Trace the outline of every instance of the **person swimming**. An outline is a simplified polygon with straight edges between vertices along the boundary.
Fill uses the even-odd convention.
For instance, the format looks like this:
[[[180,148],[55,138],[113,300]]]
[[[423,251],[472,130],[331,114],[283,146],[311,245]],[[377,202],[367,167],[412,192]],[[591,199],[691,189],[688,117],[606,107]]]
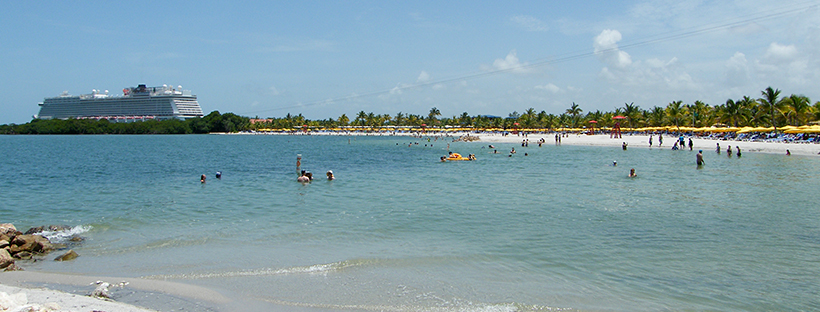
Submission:
[[[201,183],[206,183],[206,176],[207,175],[203,174],[201,176],[200,182],[201,180]]]
[[[334,174],[333,174],[332,170],[328,170],[326,174],[327,175],[327,179],[330,180],[334,180],[335,178]]]
[[[305,170],[301,170],[301,175],[297,178],[297,182],[306,183],[310,182],[310,178],[307,176],[307,172]]]
[[[629,177],[636,177],[637,175],[634,168],[631,168],[630,170]]]
[[[221,171],[217,171],[215,175],[215,176],[217,179],[221,179],[222,175],[222,172]]]

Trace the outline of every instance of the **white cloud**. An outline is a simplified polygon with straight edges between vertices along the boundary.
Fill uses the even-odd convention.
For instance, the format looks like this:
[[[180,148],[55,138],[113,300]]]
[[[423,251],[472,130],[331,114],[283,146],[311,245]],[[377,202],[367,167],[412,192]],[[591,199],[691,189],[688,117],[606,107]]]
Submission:
[[[594,51],[607,66],[602,68],[599,74],[600,78],[613,85],[612,88],[618,93],[630,93],[623,95],[631,97],[643,96],[647,93],[658,94],[670,94],[682,91],[693,91],[698,90],[699,85],[683,68],[675,56],[666,61],[658,58],[651,58],[644,60],[633,60],[629,54],[620,50],[617,43],[622,39],[621,33],[616,30],[606,29],[593,39]]]
[[[528,68],[529,64],[525,62],[521,63],[517,57],[517,54],[515,50],[513,50],[503,59],[496,59],[493,64],[493,69],[501,71],[508,71],[516,73],[523,73],[530,72]]]
[[[599,55],[599,57],[611,66],[615,66],[617,68],[624,68],[632,64],[631,56],[626,52],[619,50],[617,43],[623,38],[620,32],[616,30],[605,29],[597,36],[594,39],[593,45],[595,54]]]
[[[773,63],[786,63],[790,62],[794,60],[798,54],[797,48],[793,45],[781,45],[775,42],[772,42],[766,52],[764,57]]]
[[[535,89],[545,90],[550,92],[554,94],[562,91],[561,90],[558,86],[557,86],[551,83],[548,83],[548,84],[541,86],[542,85],[536,86],[535,85]]]
[[[417,83],[425,83],[430,82],[430,78],[429,74],[425,71],[421,71],[421,72],[417,79]]]
[[[524,28],[525,30],[537,32],[545,32],[549,30],[549,27],[544,23],[538,19],[534,17],[526,15],[516,15],[518,16],[513,16],[510,20],[515,23]]]
[[[726,68],[724,81],[727,86],[734,87],[738,87],[746,85],[750,78],[750,74],[748,62],[744,53],[736,52],[733,56],[726,61]]]

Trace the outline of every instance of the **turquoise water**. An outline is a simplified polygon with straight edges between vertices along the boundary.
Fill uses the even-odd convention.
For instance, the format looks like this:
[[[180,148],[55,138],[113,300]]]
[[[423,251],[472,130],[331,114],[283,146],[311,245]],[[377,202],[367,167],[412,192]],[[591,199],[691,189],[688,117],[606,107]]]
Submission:
[[[485,143],[449,143],[451,151],[476,154],[479,161],[440,163],[437,158],[446,154],[447,142],[399,137],[189,135],[185,136],[0,136],[0,204],[0,221],[14,223],[20,229],[45,224],[87,225],[86,241],[74,249],[82,256],[66,264],[48,261],[23,264],[27,270],[160,279],[206,286],[242,301],[246,310],[267,311],[273,307],[314,310],[463,311],[539,311],[553,308],[588,311],[753,311],[820,310],[820,214],[816,192],[820,179],[820,158],[745,153],[741,159],[705,150],[706,167],[696,169],[694,152],[663,149],[555,146],[548,135],[546,145],[495,144],[501,154],[490,154]],[[295,182],[296,153],[303,154],[302,167],[316,173],[317,179],[307,186]],[[334,182],[322,179],[329,168],[338,176]],[[638,178],[627,178],[629,168],[637,168]],[[514,157],[506,157],[512,146],[519,151]],[[213,176],[218,169],[225,174],[220,181]],[[199,183],[200,174],[209,176],[206,184]]]

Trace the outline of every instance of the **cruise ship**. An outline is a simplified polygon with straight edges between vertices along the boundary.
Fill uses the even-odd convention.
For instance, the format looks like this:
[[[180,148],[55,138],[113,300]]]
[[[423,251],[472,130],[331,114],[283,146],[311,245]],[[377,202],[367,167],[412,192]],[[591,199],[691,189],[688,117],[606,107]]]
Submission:
[[[38,114],[32,117],[39,119],[104,119],[114,122],[127,122],[151,120],[184,119],[199,117],[203,117],[203,113],[196,96],[188,90],[182,90],[182,86],[175,88],[171,86],[164,85],[160,87],[147,87],[143,83],[135,87],[125,88],[122,95],[109,95],[107,89],[103,92],[92,89],[92,93],[75,96],[69,95],[67,91],[56,97],[45,98],[43,102],[39,103],[40,109]]]

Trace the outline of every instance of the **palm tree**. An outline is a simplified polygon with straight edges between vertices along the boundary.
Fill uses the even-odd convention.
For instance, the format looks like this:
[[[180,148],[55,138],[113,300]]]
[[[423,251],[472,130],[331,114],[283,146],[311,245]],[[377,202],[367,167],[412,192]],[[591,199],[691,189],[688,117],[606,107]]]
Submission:
[[[394,124],[397,126],[402,126],[403,124],[406,119],[405,115],[401,112],[398,112],[394,118]]]
[[[522,117],[524,118],[524,124],[526,128],[533,128],[534,125],[536,121],[536,113],[535,109],[531,107],[526,110]]]
[[[630,103],[625,103],[624,110],[624,114],[629,120],[630,124],[630,128],[634,128],[634,122],[640,115],[640,108],[638,105],[634,105],[634,102]]]
[[[699,125],[698,120],[708,120],[709,116],[706,114],[709,110],[709,105],[702,102],[703,101],[696,100],[693,105],[690,106],[690,111],[692,115],[693,119],[693,127],[697,127],[698,123]]]
[[[730,124],[735,127],[739,127],[739,122],[744,118],[746,109],[743,104],[743,100],[734,101],[728,98],[725,104],[722,109],[723,117],[722,121],[724,121]]]
[[[357,114],[356,121],[360,126],[364,126],[366,124],[368,115],[363,111],[361,111]]]
[[[803,124],[803,117],[807,115],[811,107],[809,98],[803,95],[797,95],[793,94],[789,97],[784,99],[787,103],[786,110],[787,108],[786,115],[789,119],[790,124],[795,126]]]
[[[431,124],[432,126],[437,121],[436,116],[440,116],[441,114],[440,110],[435,107],[432,107],[429,112],[428,115],[429,121]]]
[[[779,104],[777,99],[781,91],[778,89],[773,89],[769,86],[764,90],[760,92],[764,97],[759,99],[759,100],[764,109],[768,109],[770,113],[771,123],[774,128],[775,133],[776,131],[776,119],[775,114],[776,106]]]
[[[340,126],[346,126],[349,122],[349,118],[345,115],[347,114],[343,114],[338,118],[338,122]]]
[[[682,101],[673,101],[668,104],[666,108],[666,114],[670,121],[675,123],[676,128],[679,128],[679,124],[684,113],[684,109],[682,105]]]
[[[572,122],[573,128],[576,127],[577,119],[577,117],[583,110],[578,107],[580,106],[573,102],[571,106],[571,107],[566,110],[566,114],[568,114],[572,116]]]

